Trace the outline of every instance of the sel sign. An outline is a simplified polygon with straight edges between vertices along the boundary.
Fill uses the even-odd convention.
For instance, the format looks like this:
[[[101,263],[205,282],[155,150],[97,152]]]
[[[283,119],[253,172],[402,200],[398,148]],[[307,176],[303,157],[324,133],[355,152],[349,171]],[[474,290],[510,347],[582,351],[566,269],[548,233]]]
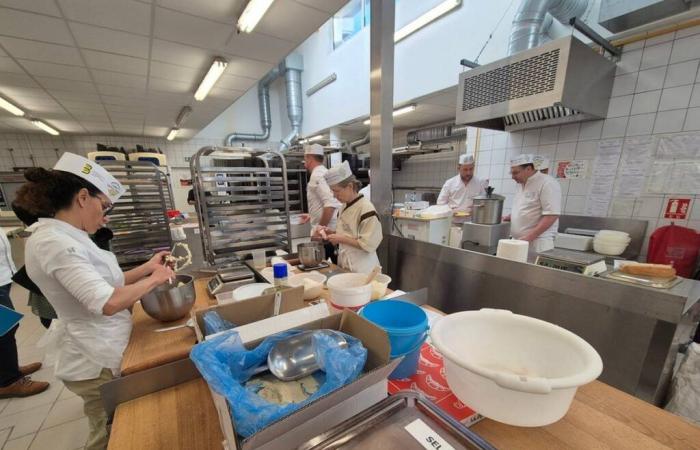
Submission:
[[[449,444],[439,435],[420,419],[415,420],[404,427],[412,436],[417,441],[427,450],[455,450],[454,447]]]
[[[665,209],[664,218],[669,219],[678,219],[682,220],[687,218],[690,207],[690,199],[674,198],[669,199]]]

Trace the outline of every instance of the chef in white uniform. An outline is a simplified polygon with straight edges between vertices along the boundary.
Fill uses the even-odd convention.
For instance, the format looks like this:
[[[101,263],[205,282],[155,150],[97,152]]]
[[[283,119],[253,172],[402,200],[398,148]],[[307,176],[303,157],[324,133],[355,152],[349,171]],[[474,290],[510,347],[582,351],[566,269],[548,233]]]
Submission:
[[[317,226],[335,228],[337,208],[340,208],[340,204],[334,197],[324,177],[328,170],[324,164],[324,147],[318,144],[304,145],[304,164],[310,175],[307,185],[307,198],[309,213],[302,216],[303,223],[311,221],[312,233]]]
[[[371,183],[368,183],[366,186],[361,189],[360,188],[359,194],[363,195],[365,198],[371,201]],[[371,179],[371,170],[368,170],[368,175]]]
[[[530,251],[537,253],[555,248],[554,242],[558,229],[558,219],[561,212],[561,188],[558,182],[553,178],[536,170],[534,165],[535,159],[534,155],[521,155],[511,161],[511,175],[517,184],[515,196],[512,208],[512,214],[503,218],[511,221],[511,233],[514,238],[530,242]]]
[[[379,263],[376,251],[383,238],[381,224],[375,209],[370,200],[358,193],[360,183],[353,174],[347,161],[341,165],[333,168],[326,173],[325,178],[334,195],[343,205],[340,211],[336,229],[327,227],[319,229],[317,235],[326,238],[334,244],[339,246],[338,263],[341,267],[352,272],[365,273],[371,272]]]
[[[90,430],[86,449],[104,449],[107,445],[106,414],[101,403],[99,387],[119,374],[123,353],[129,340],[132,326],[130,308],[144,295],[174,276],[173,272],[162,264],[167,252],[160,252],[148,262],[127,272],[122,272],[113,253],[98,248],[89,236],[103,225],[105,216],[125,190],[115,178],[97,163],[71,153],[65,153],[51,171],[35,167],[25,173],[26,182],[18,192],[14,203],[37,216],[39,220],[29,228],[32,233],[26,244],[26,268],[29,276],[44,294],[59,315],[47,333],[47,353],[55,356],[55,374],[69,390],[82,398]]]
[[[485,187],[487,183],[475,177],[474,176],[475,165],[473,156],[464,154],[459,156],[458,174],[445,182],[437,200],[437,205],[447,205],[455,212],[470,212],[473,202],[473,198],[477,196],[485,193]]]

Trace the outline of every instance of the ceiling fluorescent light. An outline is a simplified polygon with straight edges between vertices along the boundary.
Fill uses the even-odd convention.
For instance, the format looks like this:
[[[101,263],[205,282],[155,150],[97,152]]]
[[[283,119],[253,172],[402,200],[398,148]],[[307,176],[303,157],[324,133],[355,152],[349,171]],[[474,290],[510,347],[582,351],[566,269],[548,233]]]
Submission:
[[[175,124],[178,128],[182,126],[192,112],[192,108],[189,106],[184,106],[179,113],[176,119]]]
[[[238,32],[252,33],[253,30],[269,8],[274,0],[250,0],[246,6],[237,23]]]
[[[40,120],[36,119],[31,120],[31,121],[35,126],[52,135],[59,135],[59,132],[55,129]]]
[[[406,114],[411,112],[415,110],[417,106],[416,104],[411,104],[398,108],[393,111],[392,116],[394,117]],[[366,119],[363,123],[365,125],[369,125],[370,123],[370,119]]]
[[[316,141],[321,140],[324,138],[324,135],[320,134],[322,135],[318,135],[308,138],[307,140],[308,142],[312,142]]]
[[[218,57],[215,59],[194,95],[194,98],[198,101],[204,100],[213,86],[215,84],[226,68],[228,63],[224,58]]]
[[[13,104],[1,97],[0,98],[0,108],[2,108],[17,116],[24,116],[25,112]]]
[[[168,134],[166,138],[168,141],[172,141],[177,135],[179,131],[179,129],[177,128],[172,128]]]
[[[394,39],[394,43],[398,42],[444,15],[448,13],[457,7],[462,3],[462,0],[446,0],[433,8],[395,32]]]

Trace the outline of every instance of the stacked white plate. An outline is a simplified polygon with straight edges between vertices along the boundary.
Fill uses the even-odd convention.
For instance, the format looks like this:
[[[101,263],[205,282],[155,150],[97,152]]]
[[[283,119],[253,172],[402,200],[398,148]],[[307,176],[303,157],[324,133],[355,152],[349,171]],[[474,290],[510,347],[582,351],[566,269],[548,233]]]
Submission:
[[[631,240],[631,239],[628,233],[614,230],[600,230],[596,235],[593,241],[593,248],[596,253],[612,256],[617,256],[621,254],[625,251]]]

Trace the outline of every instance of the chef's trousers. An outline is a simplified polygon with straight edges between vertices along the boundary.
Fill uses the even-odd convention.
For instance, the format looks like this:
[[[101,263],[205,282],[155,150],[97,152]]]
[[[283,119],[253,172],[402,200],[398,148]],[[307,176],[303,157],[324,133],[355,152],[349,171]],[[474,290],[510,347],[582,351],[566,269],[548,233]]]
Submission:
[[[0,336],[0,387],[6,387],[23,377],[19,370],[17,344],[16,346],[15,334],[18,326],[15,327],[2,336]],[[0,286],[0,304],[9,308],[14,309],[10,296],[11,282],[3,286]]]
[[[113,376],[111,370],[107,369],[103,369],[99,377],[94,379],[81,381],[64,381],[66,388],[83,399],[84,403],[84,412],[88,419],[89,429],[89,435],[85,450],[103,450],[107,448],[108,441],[107,424],[107,415],[104,409],[99,388],[103,384],[112,380]]]

